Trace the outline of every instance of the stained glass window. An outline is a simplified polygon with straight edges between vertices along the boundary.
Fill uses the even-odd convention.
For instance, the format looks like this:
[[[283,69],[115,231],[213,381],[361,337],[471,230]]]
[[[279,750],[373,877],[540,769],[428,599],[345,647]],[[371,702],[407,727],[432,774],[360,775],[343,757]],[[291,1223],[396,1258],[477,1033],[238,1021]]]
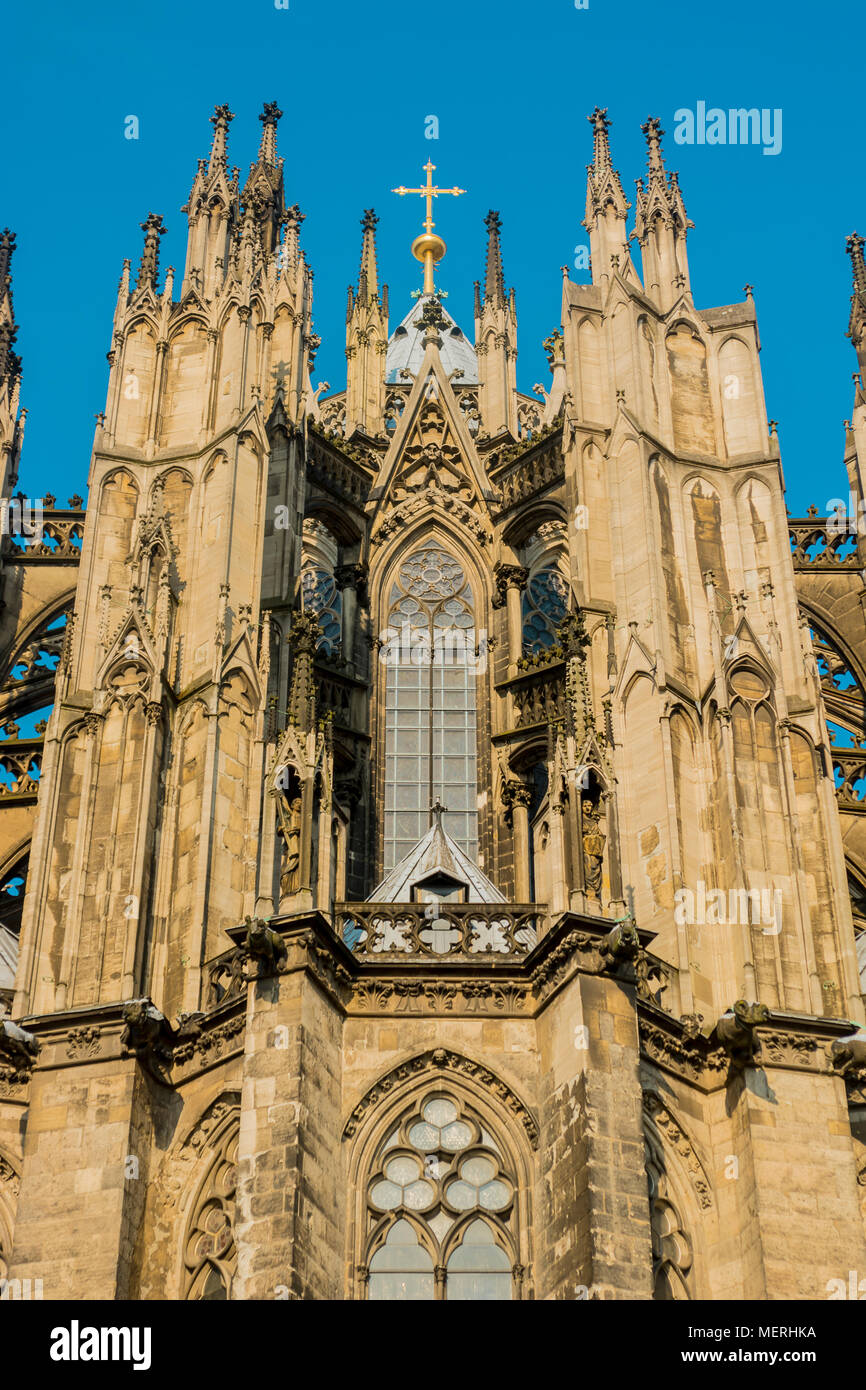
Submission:
[[[523,649],[525,655],[535,655],[554,645],[557,639],[556,629],[568,613],[569,587],[567,581],[555,565],[548,565],[531,576],[524,592],[522,605],[523,621]]]
[[[447,830],[471,858],[477,857],[476,758],[476,636],[472,593],[460,564],[441,548],[427,545],[404,561],[390,593],[386,641],[380,657],[386,665],[386,772],[384,872],[388,872],[425,834],[429,826],[429,807],[438,796],[448,808]]]
[[[322,631],[316,648],[322,655],[333,657],[339,655],[341,644],[342,614],[342,595],[332,574],[323,568],[308,566],[302,571],[301,578],[302,599],[304,612],[314,614],[318,619]]]
[[[369,1257],[367,1295],[371,1300],[401,1300],[503,1301],[513,1299],[512,1256],[516,1215],[516,1184],[497,1143],[473,1112],[450,1095],[432,1091],[408,1112],[380,1146],[367,1188]]]

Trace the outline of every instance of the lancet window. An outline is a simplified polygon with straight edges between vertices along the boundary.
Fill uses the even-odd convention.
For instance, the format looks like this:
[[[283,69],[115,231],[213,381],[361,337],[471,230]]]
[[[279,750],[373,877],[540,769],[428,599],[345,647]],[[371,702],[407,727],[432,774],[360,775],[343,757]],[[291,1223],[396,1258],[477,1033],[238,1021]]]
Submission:
[[[523,596],[522,606],[524,655],[536,655],[556,644],[557,628],[568,613],[569,599],[569,583],[555,563],[545,563],[530,575]]]
[[[429,807],[438,797],[449,810],[448,832],[473,860],[477,854],[476,638],[473,594],[461,564],[438,545],[425,545],[403,562],[390,590],[385,645],[379,655],[386,668],[385,844],[384,865],[386,872],[402,859],[429,828]]]
[[[322,522],[311,519],[304,522],[303,535],[302,566],[300,580],[303,611],[317,617],[321,631],[317,646],[318,654],[327,657],[340,656],[342,627],[342,595],[335,577],[338,549],[336,540]]]

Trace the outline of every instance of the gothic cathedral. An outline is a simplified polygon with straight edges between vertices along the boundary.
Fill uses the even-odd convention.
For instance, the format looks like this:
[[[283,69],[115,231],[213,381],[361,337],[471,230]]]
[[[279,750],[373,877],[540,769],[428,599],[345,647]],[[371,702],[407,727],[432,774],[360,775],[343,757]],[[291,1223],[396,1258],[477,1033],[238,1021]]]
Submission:
[[[458,218],[459,187],[398,187],[419,213],[419,289],[392,329],[377,257],[375,212],[363,214],[359,278],[347,293],[345,390],[311,384],[317,345],[298,205],[286,205],[276,103],[266,104],[258,158],[244,183],[228,163],[229,108],[220,106],[185,209],[189,229],[184,274],[158,273],[162,217],[148,215],[136,278],[125,261],[111,333],[107,402],[96,426],[87,501],[15,496],[23,432],[7,231],[0,240],[0,459],[6,526],[0,553],[0,1278],[43,1280],[45,1298],[210,1300],[813,1299],[866,1263],[866,543],[857,524],[866,492],[866,395],[858,377],[838,511],[787,516],[776,426],[766,421],[754,300],[698,309],[686,257],[690,219],[652,118],[632,228],[603,110],[596,108],[585,206],[592,282],[562,278],[561,322],[547,336],[548,385],[518,388],[516,296],[506,286],[498,213],[486,216],[486,260],[467,334],[439,288],[445,244],[434,223]],[[854,290],[848,336],[866,369],[864,239],[850,237]]]

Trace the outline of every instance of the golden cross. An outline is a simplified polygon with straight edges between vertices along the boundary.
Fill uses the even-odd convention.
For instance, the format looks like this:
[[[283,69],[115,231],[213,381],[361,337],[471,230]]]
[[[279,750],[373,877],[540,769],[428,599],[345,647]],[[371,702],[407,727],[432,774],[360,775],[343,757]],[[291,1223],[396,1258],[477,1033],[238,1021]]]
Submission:
[[[392,189],[393,192],[401,196],[409,194],[419,194],[426,199],[426,206],[425,231],[429,233],[435,225],[432,218],[432,201],[435,196],[448,195],[459,196],[467,191],[456,186],[452,188],[438,188],[432,184],[432,174],[436,168],[429,159],[424,168],[427,178],[426,186],[418,188],[410,188],[403,186]]]
[[[426,216],[424,224],[425,232],[414,240],[411,253],[424,265],[424,294],[434,293],[434,280],[433,276],[434,264],[440,260],[445,253],[446,246],[442,238],[433,232],[432,199],[441,195],[459,196],[467,191],[456,186],[450,189],[435,187],[432,182],[432,174],[436,168],[429,159],[424,168],[427,175],[427,184],[419,188],[409,188],[402,186],[391,190],[398,195],[419,194],[426,199]]]

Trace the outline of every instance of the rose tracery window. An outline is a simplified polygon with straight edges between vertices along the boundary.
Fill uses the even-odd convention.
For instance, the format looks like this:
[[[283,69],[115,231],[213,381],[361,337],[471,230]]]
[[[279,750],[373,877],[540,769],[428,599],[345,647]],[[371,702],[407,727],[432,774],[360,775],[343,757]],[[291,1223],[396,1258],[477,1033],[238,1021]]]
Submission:
[[[386,642],[380,657],[386,668],[385,873],[397,864],[425,834],[429,825],[429,808],[438,796],[449,809],[448,831],[472,860],[477,856],[477,786],[475,618],[472,592],[461,565],[441,547],[427,545],[403,562],[390,591]]]
[[[499,1146],[477,1116],[451,1096],[433,1091],[390,1132],[378,1151],[367,1188],[367,1297],[374,1301],[507,1301],[515,1297],[515,1181]]]

